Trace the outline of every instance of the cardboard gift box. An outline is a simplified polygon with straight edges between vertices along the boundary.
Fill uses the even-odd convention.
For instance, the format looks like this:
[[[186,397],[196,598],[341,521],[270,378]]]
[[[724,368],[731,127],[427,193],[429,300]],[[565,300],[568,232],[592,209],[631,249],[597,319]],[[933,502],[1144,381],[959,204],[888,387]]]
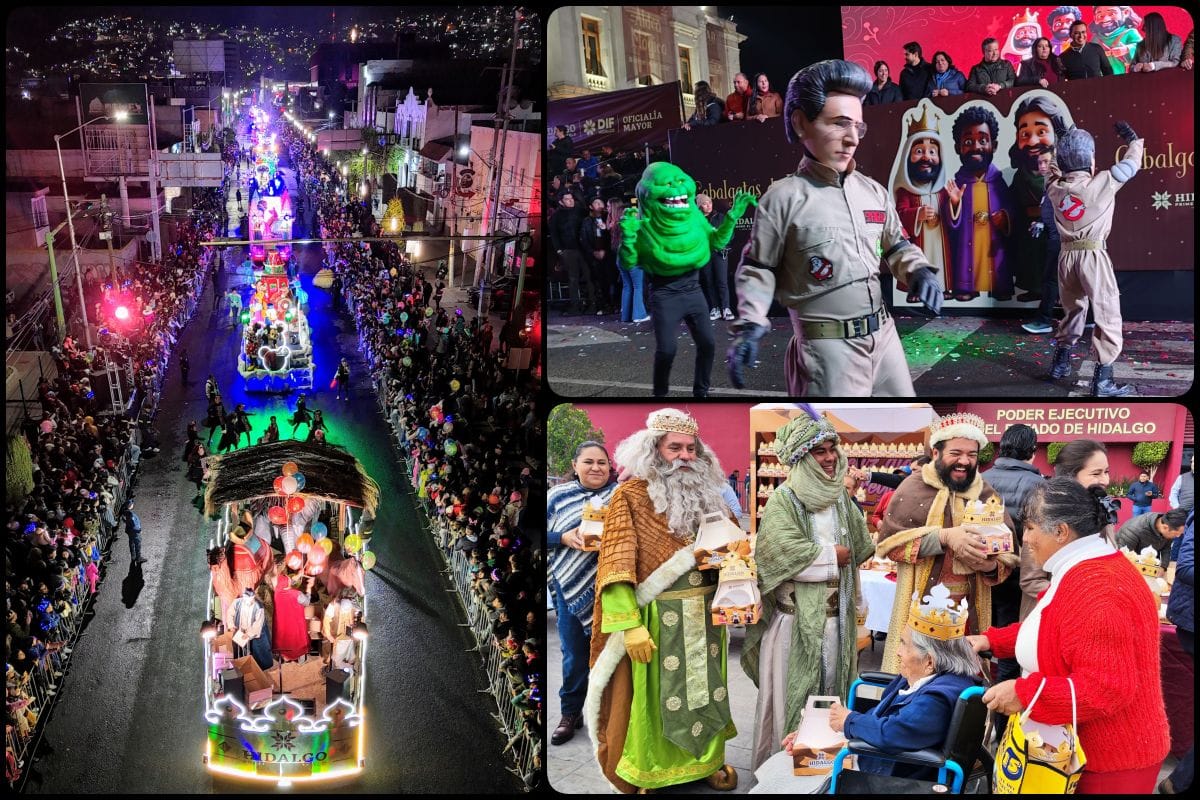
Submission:
[[[756,568],[752,560],[745,560],[735,555],[725,560],[720,570],[718,585],[712,602],[711,617],[713,625],[752,625],[762,617],[761,593],[757,585]]]
[[[233,666],[243,678],[247,705],[250,709],[256,709],[266,705],[271,700],[273,692],[273,683],[267,675],[250,655],[242,658],[234,659]]]
[[[835,756],[845,744],[846,740],[843,734],[833,731],[829,723],[829,708],[841,700],[836,696],[819,696],[813,695],[808,698],[793,745],[793,775],[825,775],[832,771]]]
[[[579,532],[583,540],[583,550],[596,551],[600,550],[600,542],[603,532],[605,507],[595,505],[590,499],[584,504]]]
[[[719,568],[725,559],[735,553],[744,557],[749,556],[751,551],[749,535],[731,520],[725,513],[717,511],[705,514],[697,536],[694,549],[699,570]]]

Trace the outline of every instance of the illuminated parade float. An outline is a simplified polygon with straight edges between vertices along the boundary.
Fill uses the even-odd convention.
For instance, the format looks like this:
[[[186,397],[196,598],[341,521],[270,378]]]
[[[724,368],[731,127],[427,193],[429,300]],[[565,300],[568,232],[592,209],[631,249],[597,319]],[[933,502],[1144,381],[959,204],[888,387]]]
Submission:
[[[352,777],[365,767],[365,693],[367,638],[367,602],[363,577],[376,561],[369,547],[380,489],[354,457],[337,446],[293,441],[265,444],[210,458],[206,513],[219,516],[214,537],[209,543],[208,564],[211,576],[206,619],[202,625],[204,715],[209,727],[203,757],[206,768],[215,775],[287,784]]]
[[[273,243],[291,237],[293,215],[289,193],[285,181],[277,169],[278,147],[275,133],[269,133],[266,114],[256,108],[250,136],[253,148],[255,168],[248,181],[248,194],[250,198],[250,257],[254,271],[254,295],[241,315],[242,345],[237,367],[249,391],[276,392],[313,388],[314,363],[310,329],[306,315],[307,296],[297,279],[289,278],[287,265],[292,255],[290,245]]]

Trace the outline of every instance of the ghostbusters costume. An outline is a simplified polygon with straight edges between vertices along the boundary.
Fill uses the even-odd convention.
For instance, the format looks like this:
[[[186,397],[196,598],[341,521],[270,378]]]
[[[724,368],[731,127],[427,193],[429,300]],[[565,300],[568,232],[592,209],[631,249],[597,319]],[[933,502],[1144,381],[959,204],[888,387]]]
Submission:
[[[1051,377],[1059,380],[1070,375],[1070,352],[1083,333],[1087,308],[1091,306],[1096,324],[1093,339],[1098,362],[1090,385],[1093,396],[1127,396],[1133,393],[1132,387],[1113,383],[1113,364],[1122,351],[1123,339],[1120,296],[1111,261],[1106,250],[1106,240],[1112,228],[1115,194],[1138,172],[1143,153],[1143,142],[1126,122],[1118,122],[1115,127],[1128,146],[1123,159],[1106,171],[1093,175],[1095,146],[1090,134],[1075,127],[1060,138],[1056,162],[1051,167],[1052,178],[1046,188],[1062,243],[1058,264],[1060,297],[1065,314],[1055,335],[1056,347]]]
[[[729,356],[730,376],[736,388],[741,386],[741,367],[753,364],[758,341],[769,329],[768,312],[774,298],[787,308],[793,331],[786,355],[785,372],[789,394],[820,396],[913,396],[914,389],[895,325],[883,302],[879,276],[880,261],[935,313],[940,312],[942,287],[937,283],[937,268],[911,243],[885,187],[857,171],[852,156],[858,140],[848,133],[858,123],[842,121],[831,140],[828,127],[822,128],[822,139],[809,141],[803,130],[817,131],[815,120],[833,97],[858,99],[857,110],[871,82],[863,69],[849,62],[829,59],[799,70],[789,83],[784,120],[789,142],[804,141],[804,155],[795,174],[774,182],[761,197],[751,233],[736,275],[740,319],[732,326],[737,336]],[[831,157],[834,140],[844,156]],[[816,149],[837,168],[817,159]]]

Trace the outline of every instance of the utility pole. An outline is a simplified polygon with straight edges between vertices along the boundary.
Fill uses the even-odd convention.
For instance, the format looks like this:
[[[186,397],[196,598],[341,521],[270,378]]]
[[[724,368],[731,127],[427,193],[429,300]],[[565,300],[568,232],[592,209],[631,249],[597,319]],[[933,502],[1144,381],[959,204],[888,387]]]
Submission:
[[[158,203],[157,165],[156,152],[156,120],[154,98],[151,94],[148,105],[148,125],[150,150],[148,156],[148,172],[151,218],[151,231],[153,235],[151,241],[152,261],[161,262],[162,258],[160,223]]]
[[[59,344],[63,341],[66,328],[65,318],[60,286],[54,252],[54,236],[67,224],[65,220],[53,230],[47,233],[46,241],[56,317],[57,337],[55,344]],[[72,214],[69,206],[67,210],[68,217]]]
[[[114,254],[112,241],[113,237],[112,223],[114,214],[109,209],[107,204],[106,195],[101,193],[101,213],[102,229],[99,235],[100,239],[106,241],[108,250],[110,270],[110,279],[114,287],[117,287],[119,283],[114,261]]]
[[[498,108],[497,118],[494,124],[501,123],[501,128],[494,127],[493,150],[491,156],[494,181],[491,197],[491,210],[489,216],[488,237],[494,236],[497,224],[503,173],[503,161],[507,135],[509,117],[507,105],[513,75],[516,68],[515,62],[519,38],[519,25],[521,17],[519,9],[514,9],[512,41],[509,64],[502,80]],[[484,288],[487,277],[491,274],[495,250],[491,239],[485,249],[486,254],[482,272],[477,270],[479,293],[479,300],[477,315],[482,316]],[[498,157],[495,151],[495,145],[498,138],[500,142],[500,151]]]

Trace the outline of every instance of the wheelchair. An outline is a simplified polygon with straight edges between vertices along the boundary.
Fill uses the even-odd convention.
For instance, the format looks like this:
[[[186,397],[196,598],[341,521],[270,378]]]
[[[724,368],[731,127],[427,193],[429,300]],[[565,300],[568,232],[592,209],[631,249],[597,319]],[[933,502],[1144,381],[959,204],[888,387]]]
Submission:
[[[968,791],[990,793],[993,759],[984,744],[988,726],[988,710],[981,699],[985,690],[981,684],[963,689],[953,711],[947,736],[941,748],[930,748],[897,754],[882,751],[861,740],[850,740],[835,756],[828,789],[829,794],[928,794],[936,784],[946,785],[953,794]],[[936,782],[911,778],[889,776],[844,769],[845,759],[855,754],[912,765],[935,767],[939,770]],[[896,676],[881,672],[864,672],[851,685],[848,695],[848,709],[864,713],[877,705],[880,698],[862,694],[863,690],[883,690]]]

